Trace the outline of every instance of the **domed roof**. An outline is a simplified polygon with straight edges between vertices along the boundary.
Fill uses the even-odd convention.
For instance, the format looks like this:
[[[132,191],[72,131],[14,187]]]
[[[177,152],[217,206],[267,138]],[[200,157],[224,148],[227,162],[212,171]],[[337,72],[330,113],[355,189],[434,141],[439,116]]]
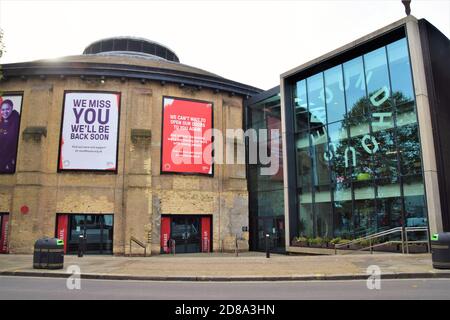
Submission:
[[[87,46],[83,52],[84,55],[88,54],[111,55],[125,55],[138,56],[143,58],[156,59],[162,59],[174,62],[179,62],[179,58],[174,51],[163,45],[147,39],[142,38],[125,36],[126,37],[114,37],[98,40]]]
[[[183,86],[191,86],[198,89],[209,88],[217,92],[228,92],[232,94],[239,94],[245,96],[251,96],[263,90],[224,78],[216,74],[188,65],[180,63],[177,55],[170,49],[160,44],[143,38],[127,37],[114,37],[96,41],[87,46],[82,55],[67,56],[56,59],[49,59],[7,64],[2,65],[4,79],[11,77],[20,77],[24,79],[30,76],[38,76],[42,78],[49,76],[79,76],[83,79],[87,77],[110,77],[123,79],[137,79],[144,83],[148,80],[153,81],[158,81],[162,84],[173,83]]]

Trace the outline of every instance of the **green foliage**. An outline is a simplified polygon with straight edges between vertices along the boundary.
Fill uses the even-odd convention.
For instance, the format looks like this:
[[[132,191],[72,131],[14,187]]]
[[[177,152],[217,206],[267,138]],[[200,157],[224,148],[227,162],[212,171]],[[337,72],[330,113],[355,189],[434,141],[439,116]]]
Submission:
[[[320,237],[315,237],[317,238],[310,238],[308,241],[310,245],[321,245],[325,243],[324,239]]]
[[[338,243],[339,244],[346,244],[351,242],[351,240],[347,239],[340,239]]]
[[[335,238],[330,241],[330,244],[335,245],[335,244],[339,244],[342,239],[339,237]]]
[[[300,236],[298,237],[297,238],[296,236],[295,241],[300,242],[308,242],[308,239],[306,237]]]

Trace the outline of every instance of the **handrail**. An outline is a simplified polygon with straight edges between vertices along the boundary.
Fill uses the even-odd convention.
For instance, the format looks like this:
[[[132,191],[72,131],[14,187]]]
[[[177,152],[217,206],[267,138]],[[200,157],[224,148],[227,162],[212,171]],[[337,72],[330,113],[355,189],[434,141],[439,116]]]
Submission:
[[[421,241],[423,243],[427,243],[427,248],[429,253],[431,249],[431,247],[429,241],[429,232],[427,227],[408,227],[406,228],[405,229],[405,240],[407,245],[406,246],[406,253],[409,254],[409,249],[408,232],[426,231],[426,241]],[[416,241],[414,242],[416,243],[420,243],[420,241]]]
[[[146,248],[145,244],[140,241],[136,238],[132,236],[130,238],[130,257],[132,254],[132,242],[136,243],[138,245],[144,249],[144,257],[146,257]]]
[[[356,239],[344,244],[337,244],[335,245],[335,249],[342,247],[348,246],[353,244],[358,243],[365,240],[369,240],[387,235],[395,233],[402,231],[402,227],[398,227],[377,233],[367,236]]]
[[[373,234],[353,240],[347,243],[339,244],[335,244],[335,254],[337,254],[337,249],[355,244],[364,241],[370,241],[370,246],[356,250],[357,251],[363,251],[369,249],[372,254],[374,248],[393,242],[391,241],[387,241],[380,244],[372,244],[372,240],[392,234],[400,232],[401,237],[402,253],[405,253],[405,244],[406,246],[406,253],[409,254],[409,243],[426,243],[427,245],[428,252],[430,252],[430,247],[429,240],[425,241],[408,241],[408,232],[421,232],[425,231],[427,235],[426,238],[429,239],[428,234],[429,232],[427,227],[398,227],[387,230]]]

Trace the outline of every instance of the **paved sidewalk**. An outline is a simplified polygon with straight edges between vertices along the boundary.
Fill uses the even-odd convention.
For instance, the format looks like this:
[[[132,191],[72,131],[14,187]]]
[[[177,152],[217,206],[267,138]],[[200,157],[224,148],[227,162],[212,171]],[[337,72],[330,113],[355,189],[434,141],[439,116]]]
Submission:
[[[450,270],[441,270],[433,269],[430,254],[415,254],[411,255],[391,254],[369,254],[326,256],[294,256],[271,254],[271,258],[267,259],[263,253],[250,252],[240,253],[238,258],[231,254],[164,255],[147,257],[85,256],[81,258],[74,256],[65,256],[64,270],[41,270],[32,268],[32,255],[0,255],[0,275],[68,277],[67,267],[71,265],[79,265],[83,278],[100,279],[173,280],[210,281],[294,280],[357,279],[367,279],[366,271],[369,266],[376,265],[380,267],[383,277],[392,279],[405,278],[450,278]]]

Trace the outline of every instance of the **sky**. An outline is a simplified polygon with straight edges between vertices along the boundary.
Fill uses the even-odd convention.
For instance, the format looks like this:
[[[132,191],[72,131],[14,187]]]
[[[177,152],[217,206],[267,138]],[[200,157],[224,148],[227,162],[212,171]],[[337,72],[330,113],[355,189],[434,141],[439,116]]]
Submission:
[[[142,0],[131,1],[105,0],[92,1],[88,0],[56,0],[40,1],[0,0],[0,26],[4,33],[5,51],[0,63],[11,63],[81,54],[87,45],[99,39],[115,36],[132,36],[143,37],[163,44],[175,51],[182,63],[209,71],[229,79],[264,89],[269,89],[279,84],[280,74],[404,17],[404,7],[400,0],[354,0],[350,1],[334,0],[317,0],[313,1],[299,0],[281,1],[259,0],[239,1],[235,0],[223,1],[210,0],[182,1],[168,0],[164,1]],[[425,18],[450,38],[450,0],[411,0],[411,14],[418,18]]]

